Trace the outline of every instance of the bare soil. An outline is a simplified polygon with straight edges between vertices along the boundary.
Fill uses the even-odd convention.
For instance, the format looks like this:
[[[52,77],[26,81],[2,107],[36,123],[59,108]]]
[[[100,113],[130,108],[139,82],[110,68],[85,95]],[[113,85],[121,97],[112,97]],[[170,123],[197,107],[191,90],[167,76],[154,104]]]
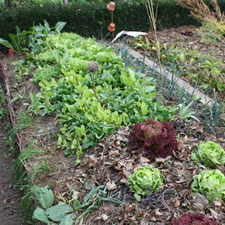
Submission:
[[[1,176],[0,183],[0,217],[1,221],[0,224],[3,225],[24,225],[21,215],[20,208],[19,210],[20,193],[12,184],[12,167],[14,159],[10,156],[9,146],[6,143],[6,134],[7,132],[5,128],[5,124],[4,124],[0,122],[0,172]]]

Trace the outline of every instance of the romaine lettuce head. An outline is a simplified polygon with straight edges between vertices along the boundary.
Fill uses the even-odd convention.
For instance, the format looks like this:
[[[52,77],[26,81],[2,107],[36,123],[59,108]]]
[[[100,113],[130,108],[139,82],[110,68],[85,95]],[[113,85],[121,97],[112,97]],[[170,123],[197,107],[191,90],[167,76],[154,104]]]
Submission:
[[[154,168],[153,168],[149,165],[145,165],[147,166],[141,167],[132,174],[129,178],[128,183],[131,190],[131,191],[136,193],[136,194],[145,196],[148,195],[149,191],[154,192],[158,190],[159,188],[163,186],[163,181],[164,179],[162,175],[159,170],[160,169]]]
[[[200,143],[196,150],[192,153],[191,158],[193,160],[203,164],[207,167],[214,168],[215,168],[216,165],[221,165],[225,164],[225,152],[222,147],[218,144],[214,142],[210,141],[206,142],[204,142]]]
[[[220,170],[216,169],[217,170],[202,171],[199,175],[195,175],[193,178],[194,181],[193,182],[191,186],[191,188],[195,194],[197,192],[205,196],[211,202],[212,202],[216,199],[223,199],[221,200],[225,201],[225,177],[223,173]]]

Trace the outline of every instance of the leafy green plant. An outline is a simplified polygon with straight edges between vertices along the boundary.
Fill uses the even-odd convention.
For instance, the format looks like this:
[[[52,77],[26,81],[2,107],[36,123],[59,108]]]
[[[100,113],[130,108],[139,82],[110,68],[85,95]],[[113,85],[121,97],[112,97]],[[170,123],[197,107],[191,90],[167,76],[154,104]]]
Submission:
[[[55,113],[59,118],[59,124],[61,132],[58,136],[58,145],[67,150],[65,154],[70,155],[76,152],[77,156],[77,163],[80,163],[80,157],[85,149],[91,146],[95,146],[99,139],[111,134],[116,128],[138,121],[143,121],[150,117],[162,121],[168,121],[172,119],[173,112],[169,109],[163,106],[156,98],[155,85],[154,81],[150,78],[145,77],[129,68],[124,65],[121,58],[115,55],[111,49],[105,46],[98,44],[94,39],[84,39],[75,34],[65,33],[47,37],[45,44],[45,52],[34,55],[32,62],[38,67],[33,78],[35,82],[39,82],[40,92],[35,94],[30,94],[31,103],[28,108],[36,114],[42,115]],[[99,68],[94,75],[95,87],[93,91],[93,77],[89,75],[87,66],[90,61],[94,61],[99,64]],[[43,74],[48,69],[52,71],[44,78]],[[58,76],[56,76],[55,69],[55,61],[57,64]],[[101,99],[101,104],[96,97],[96,93],[99,99]]]
[[[44,26],[40,24],[39,26],[34,26],[29,29],[31,30],[25,31],[21,31],[21,30],[17,25],[16,28],[16,34],[15,34],[10,33],[9,36],[10,40],[11,38],[11,43],[8,41],[1,38],[0,39],[0,44],[4,45],[5,47],[14,49],[18,54],[23,54],[21,53],[28,52],[30,48],[31,49],[35,52],[40,52],[42,49],[41,45],[43,44],[43,40],[47,37],[54,34],[58,33],[62,30],[66,23],[64,22],[57,22],[56,26],[51,28],[46,20],[44,22]],[[55,31],[51,30],[55,28]]]
[[[197,192],[205,196],[211,202],[212,202],[216,199],[223,199],[221,200],[225,201],[225,177],[223,173],[220,170],[216,169],[217,170],[202,171],[199,175],[195,175],[193,178],[193,182],[191,186],[193,193],[195,193]]]
[[[134,172],[133,173],[129,178],[128,183],[129,186],[131,191],[136,193],[134,195],[138,201],[141,201],[141,195],[144,196],[149,195],[147,194],[155,192],[163,186],[163,181],[164,179],[162,175],[159,170],[160,169],[154,168],[153,168],[149,165],[147,165],[143,167],[139,167],[139,169]]]
[[[74,199],[73,207],[69,205],[64,202],[60,202],[56,205],[52,206],[54,202],[54,196],[52,191],[47,187],[35,187],[35,196],[37,200],[41,207],[36,208],[33,214],[34,219],[43,222],[47,224],[53,224],[54,222],[58,222],[62,225],[66,224],[71,225],[77,222],[89,212],[94,209],[98,209],[103,201],[109,201],[117,204],[121,204],[123,203],[114,197],[119,193],[117,193],[107,198],[106,186],[101,185],[91,190],[88,194],[84,196],[82,204],[78,199]],[[78,212],[83,209],[84,211],[78,217]],[[72,203],[72,201],[69,202]]]
[[[9,36],[10,40],[11,38],[11,43],[8,41],[1,38],[0,39],[0,44],[4,45],[5,47],[14,49],[18,54],[22,54],[24,52],[28,50],[29,41],[29,35],[27,31],[21,31],[21,30],[17,25],[16,27],[16,32],[18,33],[14,34],[10,33]]]
[[[202,110],[202,114],[204,117],[204,121],[207,129],[208,129],[214,133],[215,135],[214,129],[216,125],[217,127],[220,117],[219,119],[221,112],[222,114],[222,109],[224,105],[224,103],[219,105],[216,95],[215,89],[213,90],[214,94],[214,103],[212,104],[208,103],[204,105],[203,104]]]
[[[107,196],[107,188],[105,185],[101,185],[91,190],[88,194],[84,196],[83,201],[81,204],[79,200],[75,200],[73,206],[76,211],[78,211],[82,209],[86,209],[85,210],[77,219],[77,221],[83,217],[89,212],[94,209],[99,208],[103,201],[107,201],[118,204],[122,204],[122,202],[114,197],[120,193],[113,194],[112,196],[108,197]]]
[[[207,141],[209,142],[202,142],[200,143],[192,154],[191,157],[192,160],[199,162],[203,164],[207,167],[215,168],[216,165],[221,165],[225,164],[225,152],[222,147],[218,144],[212,141]]]
[[[36,187],[35,190],[35,195],[36,199],[40,205],[42,207],[37,207],[34,212],[33,215],[34,219],[38,220],[47,224],[52,224],[55,222],[62,222],[59,224],[73,224],[73,216],[75,216],[71,213],[73,212],[73,208],[63,202],[59,202],[56,206],[52,206],[54,201],[54,195],[52,191],[53,190],[48,189],[48,187],[44,187],[40,188],[41,187]]]
[[[190,108],[191,106],[194,102],[192,100],[186,107],[185,104],[186,103],[178,104],[179,110],[179,117],[184,118],[191,118],[199,122],[200,122],[198,118],[195,115],[194,117],[195,112],[196,111],[194,111]]]

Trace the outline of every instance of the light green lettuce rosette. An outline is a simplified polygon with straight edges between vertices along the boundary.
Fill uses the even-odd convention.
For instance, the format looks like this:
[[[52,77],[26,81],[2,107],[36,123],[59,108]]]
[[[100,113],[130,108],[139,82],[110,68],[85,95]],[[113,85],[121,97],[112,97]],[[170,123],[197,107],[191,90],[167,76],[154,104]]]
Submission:
[[[141,195],[144,196],[148,195],[149,193],[149,191],[154,192],[156,191],[163,186],[163,180],[164,180],[163,176],[160,172],[159,169],[153,168],[149,165],[145,165],[147,166],[141,167],[137,170],[129,177],[128,184],[132,192],[135,192],[134,196],[139,202],[141,199]]]
[[[205,165],[206,167],[215,168],[216,165],[221,165],[225,164],[225,152],[223,148],[218,144],[214,142],[210,141],[206,142],[203,142],[199,144],[199,145],[193,153],[192,152],[191,159],[193,160],[200,163]]]
[[[223,173],[220,170],[216,169],[217,170],[202,171],[199,175],[195,175],[193,178],[194,180],[191,186],[192,191],[195,193],[197,192],[205,196],[211,203],[216,199],[223,199],[221,200],[225,201],[225,177]]]

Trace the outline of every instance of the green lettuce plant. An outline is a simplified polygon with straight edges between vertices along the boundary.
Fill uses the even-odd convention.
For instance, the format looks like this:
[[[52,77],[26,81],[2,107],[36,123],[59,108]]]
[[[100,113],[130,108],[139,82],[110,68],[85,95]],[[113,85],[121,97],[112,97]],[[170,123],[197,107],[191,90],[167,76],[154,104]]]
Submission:
[[[163,176],[157,168],[153,168],[149,165],[145,165],[147,166],[141,167],[132,174],[129,179],[128,182],[129,187],[132,192],[135,192],[134,196],[139,202],[141,199],[141,195],[145,196],[149,194],[149,192],[155,192],[163,186],[163,180],[164,180]]]
[[[212,202],[216,199],[223,199],[221,200],[225,201],[225,177],[223,173],[220,170],[216,169],[217,170],[202,171],[199,175],[195,175],[193,178],[194,181],[193,182],[191,186],[192,191],[195,193],[197,192],[205,196],[211,202]]]
[[[225,152],[223,148],[218,144],[212,141],[207,141],[209,142],[203,142],[199,144],[199,145],[193,153],[192,152],[191,159],[193,160],[200,163],[204,164],[206,167],[215,168],[216,165],[221,165],[225,164]]]

